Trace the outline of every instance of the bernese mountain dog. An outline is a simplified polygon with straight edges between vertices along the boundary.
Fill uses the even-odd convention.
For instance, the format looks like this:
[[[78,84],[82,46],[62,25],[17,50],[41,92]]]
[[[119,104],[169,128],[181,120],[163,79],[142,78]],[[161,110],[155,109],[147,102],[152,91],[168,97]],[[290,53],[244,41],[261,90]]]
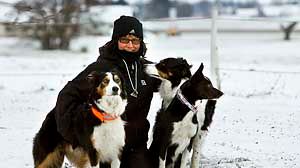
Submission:
[[[91,86],[88,100],[86,100],[87,104],[89,110],[75,115],[73,121],[74,133],[78,142],[75,146],[66,141],[57,131],[56,121],[55,123],[54,109],[49,113],[43,123],[41,128],[34,138],[33,149],[33,155],[35,168],[61,168],[65,156],[75,167],[82,168],[96,167],[99,168],[100,163],[110,164],[114,168],[118,168],[120,165],[120,159],[123,148],[125,144],[125,137],[124,122],[120,116],[124,111],[127,104],[126,94],[124,88],[124,82],[122,76],[116,72],[103,72],[99,73],[94,71],[88,75],[86,79]]]

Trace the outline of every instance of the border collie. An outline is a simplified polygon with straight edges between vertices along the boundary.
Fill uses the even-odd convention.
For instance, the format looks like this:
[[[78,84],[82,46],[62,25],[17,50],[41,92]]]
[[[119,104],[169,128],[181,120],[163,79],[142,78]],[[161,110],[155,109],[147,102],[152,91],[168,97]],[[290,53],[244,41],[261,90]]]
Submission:
[[[87,111],[74,116],[74,130],[78,143],[75,147],[71,144],[63,139],[57,131],[57,129],[53,110],[49,113],[44,121],[42,126],[34,138],[33,149],[33,155],[35,168],[61,168],[64,157],[65,155],[72,164],[79,168],[95,167],[99,168],[99,163],[108,163],[114,168],[119,168],[120,164],[120,158],[125,141],[125,137],[124,122],[120,116],[124,111],[127,104],[126,94],[123,85],[123,79],[117,72],[105,72],[101,73],[93,72],[86,77],[91,87],[89,95],[89,100],[86,100],[88,105]]]
[[[173,65],[180,65],[181,59],[168,58],[161,61],[155,66],[159,75],[162,79],[162,84],[160,89],[160,93],[163,99],[163,102],[168,101],[168,103],[164,103],[157,115],[153,130],[153,140],[150,146],[150,151],[155,159],[158,168],[170,167],[185,167],[189,159],[189,153],[193,148],[192,163],[192,167],[195,168],[200,166],[200,151],[204,136],[206,136],[207,128],[212,121],[213,114],[216,101],[212,100],[208,100],[206,108],[202,107],[203,105],[199,102],[204,99],[218,99],[223,93],[212,86],[212,84],[208,78],[204,76],[202,72],[204,67],[202,63],[193,76],[189,75],[184,75],[172,72]],[[181,70],[178,72],[188,72],[185,74],[190,74],[190,67],[186,62],[186,66],[181,66],[185,70]]]
[[[166,109],[172,100],[176,93],[178,86],[180,86],[183,82],[187,80],[191,77],[191,73],[190,69],[192,66],[188,64],[186,60],[182,58],[168,58],[161,60],[158,64],[154,65],[157,70],[157,72],[160,77],[162,81],[159,90],[160,95],[163,99],[162,106],[163,109]]]

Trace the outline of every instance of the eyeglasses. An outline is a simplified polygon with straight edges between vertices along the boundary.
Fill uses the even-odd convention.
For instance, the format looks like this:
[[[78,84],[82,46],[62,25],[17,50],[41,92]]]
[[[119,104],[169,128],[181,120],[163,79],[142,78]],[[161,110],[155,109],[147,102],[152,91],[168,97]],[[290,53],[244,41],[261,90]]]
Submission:
[[[140,44],[141,40],[136,38],[134,39],[130,39],[121,37],[119,40],[119,42],[123,43],[124,44],[128,44],[131,40],[131,42],[133,45],[137,45]]]

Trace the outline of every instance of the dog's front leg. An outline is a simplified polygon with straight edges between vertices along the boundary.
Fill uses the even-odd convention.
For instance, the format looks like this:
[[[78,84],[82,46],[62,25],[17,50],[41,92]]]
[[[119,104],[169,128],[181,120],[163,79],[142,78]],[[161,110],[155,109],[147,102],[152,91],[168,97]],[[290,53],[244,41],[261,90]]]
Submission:
[[[95,166],[90,167],[92,168],[100,168],[101,167],[99,163]]]
[[[159,168],[165,168],[166,161],[165,158],[163,158],[159,157]]]
[[[165,168],[166,166],[166,160],[167,150],[164,146],[163,148],[161,148],[159,156],[159,168]]]
[[[121,163],[120,164],[120,160],[118,159],[114,159],[111,163],[111,168],[119,168]]]
[[[91,166],[93,167],[99,164],[98,155],[97,150],[95,148],[91,148],[90,150],[89,148],[88,154],[90,161]]]
[[[194,139],[193,144],[193,151],[191,163],[191,167],[194,168],[199,168],[200,166],[201,151],[203,142],[206,136],[207,136],[207,132],[205,129],[205,131],[200,129]]]
[[[180,168],[186,168],[188,163],[190,160],[190,150],[189,152],[188,148],[187,148],[183,151],[181,161]]]

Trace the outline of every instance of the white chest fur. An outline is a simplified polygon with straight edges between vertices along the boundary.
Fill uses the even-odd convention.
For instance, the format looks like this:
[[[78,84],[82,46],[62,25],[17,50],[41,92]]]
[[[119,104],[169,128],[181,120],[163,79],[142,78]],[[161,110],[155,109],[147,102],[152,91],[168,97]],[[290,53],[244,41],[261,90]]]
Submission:
[[[174,162],[176,158],[186,150],[191,141],[191,138],[195,136],[196,135],[198,130],[200,129],[201,125],[203,125],[204,119],[205,116],[203,107],[201,107],[201,104],[199,100],[197,103],[196,101],[197,111],[197,118],[198,124],[193,123],[193,120],[192,122],[195,113],[191,111],[188,112],[185,117],[181,121],[174,123],[173,128],[171,143],[173,144],[177,144],[178,146],[175,151],[175,155],[172,158],[173,162]]]
[[[99,160],[109,162],[116,159],[120,156],[122,149],[125,144],[125,138],[124,121],[120,120],[122,119],[120,118],[117,119],[112,121],[108,121],[104,123],[99,126],[94,127],[94,129],[93,133],[91,137],[93,144],[93,145],[98,152],[99,154]]]
[[[175,154],[172,159],[173,161],[174,162],[177,157],[187,148],[190,143],[191,138],[196,135],[197,129],[198,126],[192,122],[192,120],[194,113],[190,111],[184,118],[182,121],[174,123],[171,142],[173,144],[177,144],[178,146],[175,151]]]
[[[180,88],[180,86],[188,79],[182,79],[180,84],[177,86],[173,88],[172,89],[172,84],[169,80],[165,79],[162,79],[162,82],[159,88],[159,92],[161,97],[163,100],[163,109],[166,109],[171,102],[172,100],[175,96],[177,92],[178,88]]]

